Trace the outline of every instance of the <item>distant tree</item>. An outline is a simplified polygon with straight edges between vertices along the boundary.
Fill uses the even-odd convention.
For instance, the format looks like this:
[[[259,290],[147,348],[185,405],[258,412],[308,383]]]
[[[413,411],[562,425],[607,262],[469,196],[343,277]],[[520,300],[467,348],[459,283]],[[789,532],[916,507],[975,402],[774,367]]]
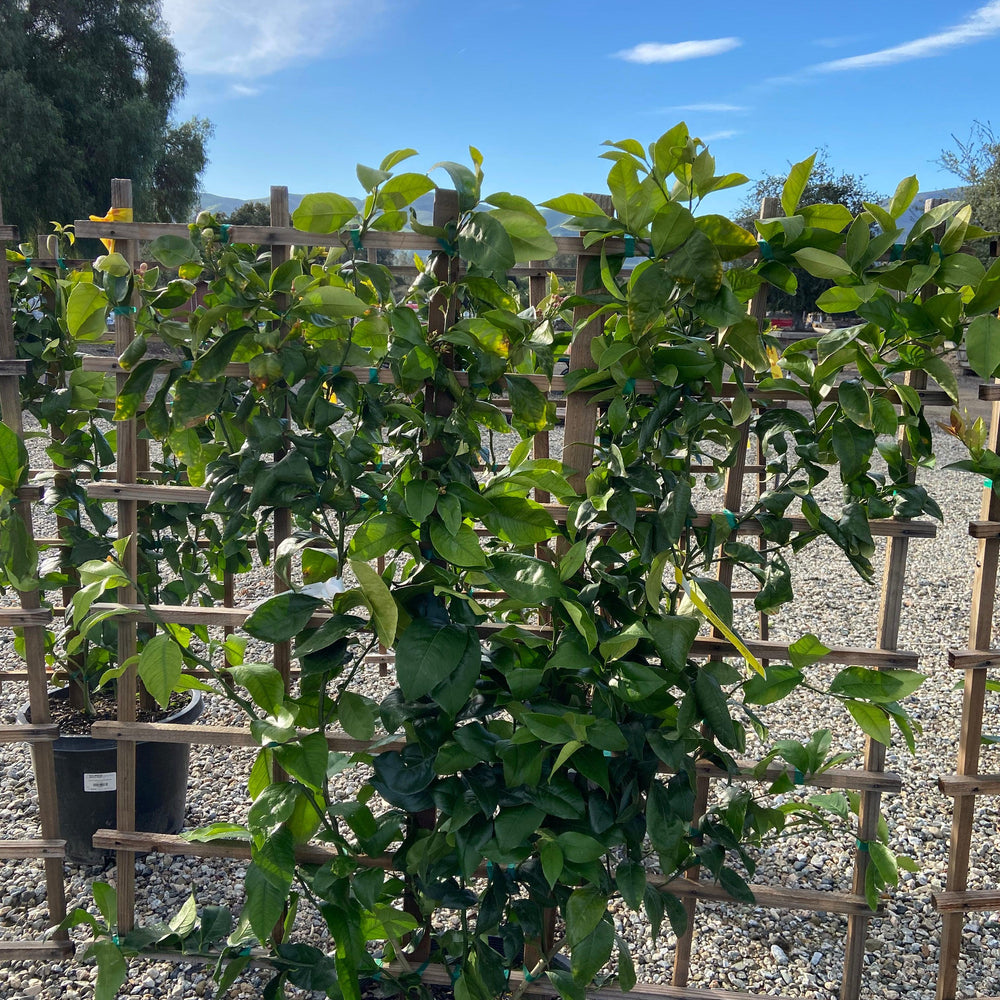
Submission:
[[[974,121],[967,138],[964,142],[953,135],[955,150],[942,150],[938,163],[957,176],[965,183],[960,196],[971,204],[972,210],[972,222],[992,232],[1000,231],[1000,141],[989,122]],[[986,251],[984,246],[980,252],[985,255]]]
[[[238,206],[227,218],[224,213],[219,213],[219,219],[233,225],[264,226],[270,225],[270,206],[262,201],[248,201]]]
[[[3,0],[0,5],[0,188],[6,220],[17,224],[26,238],[53,219],[66,221],[107,210],[111,177],[131,177],[137,217],[162,221],[187,218],[205,161],[205,143],[212,130],[208,122],[198,119],[174,125],[169,117],[185,86],[178,55],[162,20],[160,0]]]
[[[856,215],[864,210],[864,202],[877,203],[884,197],[866,185],[864,176],[845,172],[837,173],[829,164],[827,150],[820,149],[800,202],[803,206],[813,204],[842,204]],[[814,277],[800,269],[793,269],[799,284],[793,296],[771,288],[768,300],[770,308],[776,312],[789,312],[802,326],[807,312],[814,310],[816,298],[833,283],[829,281]],[[758,219],[762,200],[766,197],[780,198],[786,175],[770,174],[756,181],[740,205],[734,221],[755,233],[754,220]]]

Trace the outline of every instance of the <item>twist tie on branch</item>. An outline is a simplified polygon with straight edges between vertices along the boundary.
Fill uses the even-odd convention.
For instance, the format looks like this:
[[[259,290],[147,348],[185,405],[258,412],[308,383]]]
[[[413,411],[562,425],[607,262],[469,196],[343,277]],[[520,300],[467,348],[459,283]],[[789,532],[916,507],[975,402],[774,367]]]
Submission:
[[[66,269],[66,263],[65,258],[61,257],[57,257],[57,267],[61,269]]]
[[[119,305],[113,307],[113,311],[114,315],[131,315],[137,313],[137,307],[133,305]]]
[[[701,833],[700,829],[697,825],[693,823],[689,825],[689,836],[696,837],[700,837]]]
[[[224,245],[228,245],[230,241],[231,235],[230,231],[231,227],[230,224],[220,224],[220,242]]]
[[[462,970],[460,966],[456,964],[455,966],[451,967],[446,966],[449,975],[453,984],[457,983],[462,974]]]
[[[416,975],[422,976],[429,966],[430,960],[428,959],[421,964],[416,971]]]
[[[180,365],[181,370],[185,372],[190,372],[193,367],[193,360],[188,359],[182,361]]]
[[[636,384],[636,377],[629,377],[626,381],[623,388],[623,395],[627,396],[631,395],[635,392]]]
[[[375,471],[378,472],[383,468],[383,462],[379,461],[375,463]]]
[[[438,245],[450,256],[454,256],[456,252],[454,247],[446,240],[442,238],[438,238],[437,241]]]
[[[939,243],[934,243],[932,246],[932,252],[938,253],[939,255],[942,253],[941,248]]]
[[[249,957],[251,954],[251,946],[247,946],[239,951],[239,956],[244,957]]]
[[[796,785],[805,785],[805,775],[800,769],[796,768],[794,771],[794,775],[793,780]]]
[[[535,976],[528,970],[527,966],[523,966],[523,973],[525,982],[530,983],[536,980],[538,977]]]
[[[325,375],[327,374],[335,376],[341,372],[341,365],[328,366],[326,365],[321,365],[318,370],[320,374]]]
[[[625,253],[625,257],[630,258],[635,256],[635,238],[630,234],[624,234]]]
[[[25,255],[24,262],[26,267],[30,269],[32,266],[32,258]]]
[[[863,852],[869,852],[869,846],[868,842],[858,839],[856,841],[856,845],[858,849]]]
[[[435,556],[434,550],[430,548],[421,548],[420,552],[421,552],[422,557],[428,560],[433,560]]]
[[[355,249],[360,251],[363,247],[362,246],[361,234],[359,228],[350,230],[352,244]]]
[[[902,259],[902,255],[905,245],[900,243],[892,244],[890,255],[890,262],[894,261],[898,261]]]
[[[734,530],[738,527],[738,521],[735,514],[726,507],[723,512],[731,529]]]
[[[774,253],[767,240],[758,240],[757,242],[759,251],[763,259],[769,261],[774,261]]]
[[[984,479],[983,486],[988,489],[992,489],[993,485],[993,479]]]
[[[383,959],[375,957],[373,960],[378,967],[378,969],[371,977],[374,982],[380,982],[382,977],[382,971]]]
[[[115,934],[113,935],[112,936],[112,941],[117,947],[120,943],[119,935]]]
[[[369,368],[369,373],[368,380],[369,384],[378,384],[379,381],[378,370],[377,368]]]
[[[612,752],[608,750],[604,750],[602,755],[606,758],[611,758],[612,756]]]

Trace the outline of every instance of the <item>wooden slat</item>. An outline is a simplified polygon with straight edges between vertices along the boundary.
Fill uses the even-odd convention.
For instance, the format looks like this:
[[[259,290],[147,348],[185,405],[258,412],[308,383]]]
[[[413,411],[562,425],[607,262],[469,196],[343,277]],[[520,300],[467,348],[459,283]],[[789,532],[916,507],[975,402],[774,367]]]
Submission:
[[[1000,521],[982,520],[974,520],[969,523],[968,532],[971,538],[980,539],[988,539],[1000,536]]]
[[[7,859],[59,858],[65,858],[65,840],[0,840],[0,858]]]
[[[945,891],[931,895],[935,908],[942,913],[962,914],[972,912],[991,912],[1000,910],[1000,889],[983,890]]]
[[[980,670],[988,668],[1000,667],[1000,650],[990,649],[977,650],[972,648],[965,650],[948,650],[948,665],[954,669],[971,670]]]
[[[19,237],[17,227],[10,225],[0,225],[0,242],[16,242]],[[4,294],[6,294],[6,289],[4,289]]]
[[[0,375],[20,375],[26,373],[30,364],[29,360],[0,360]]]
[[[116,483],[102,481],[83,484],[89,498],[100,500],[128,500],[164,503],[183,503],[204,504],[208,502],[211,494],[210,490],[196,487],[157,483],[150,484]]]
[[[938,782],[939,790],[945,795],[957,798],[963,796],[986,795],[1000,795],[1000,774],[987,774],[970,776],[952,775],[939,777]]]
[[[9,744],[21,742],[28,743],[39,743],[52,742],[59,737],[58,725],[50,724],[31,725],[9,724],[0,725],[0,744]]]
[[[740,904],[787,910],[804,910],[812,912],[828,912],[852,915],[865,914],[869,917],[875,915],[868,905],[865,896],[860,894],[818,890],[750,885],[756,901],[752,904]],[[720,884],[703,879],[696,881],[687,878],[661,879],[654,875],[647,875],[647,882],[659,885],[683,899],[692,898],[738,904]]]
[[[75,949],[74,942],[67,940],[54,940],[50,941],[0,941],[0,963],[6,963],[16,961],[58,961],[66,958],[74,953]]]
[[[989,383],[987,384],[981,384],[978,389],[978,396],[981,401],[995,402],[1000,401],[1000,383]]]
[[[0,608],[0,627],[7,628],[15,628],[35,626],[46,626],[52,622],[53,616],[49,608],[40,607],[36,608]]]
[[[902,780],[899,774],[892,772],[868,772],[859,768],[832,768],[821,773],[805,777],[804,784],[808,786],[833,789],[868,790],[896,793],[902,791]],[[706,761],[699,761],[696,767],[699,772],[703,772],[714,778],[726,778],[730,776],[728,772]],[[758,780],[772,782],[782,774],[791,774],[791,769],[785,766],[774,764],[768,766],[763,776]],[[741,762],[739,762],[739,776],[746,778],[752,777],[756,766],[751,762]],[[671,773],[662,765],[659,770],[664,773]]]

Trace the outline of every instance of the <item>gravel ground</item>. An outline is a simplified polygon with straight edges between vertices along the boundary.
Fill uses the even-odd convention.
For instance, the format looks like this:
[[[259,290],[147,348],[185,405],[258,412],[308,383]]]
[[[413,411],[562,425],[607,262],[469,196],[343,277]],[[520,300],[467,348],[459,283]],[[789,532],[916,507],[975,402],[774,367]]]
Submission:
[[[918,651],[927,681],[907,705],[923,727],[915,755],[891,747],[886,767],[902,774],[904,791],[883,801],[893,847],[914,857],[921,871],[904,875],[884,917],[870,921],[862,997],[930,1000],[934,995],[940,925],[930,895],[944,886],[951,803],[937,791],[937,776],[954,771],[960,720],[960,696],[946,658],[947,649],[966,646],[975,548],[967,533],[967,522],[978,516],[981,492],[973,476],[938,469],[921,477],[948,516],[936,539],[911,542],[899,647]],[[691,985],[800,997],[837,997],[847,921],[845,917],[720,904],[699,904]],[[811,631],[829,645],[875,645],[879,587],[863,584],[831,546],[814,546],[795,562],[796,602],[772,622],[772,637],[788,640]],[[168,918],[194,886],[200,903],[225,902],[238,909],[241,896],[240,864],[149,855],[137,865],[141,917]],[[786,837],[762,852],[757,882],[790,887],[848,888],[853,857],[853,833],[834,836]],[[193,747],[187,825],[244,816],[251,751]],[[14,939],[25,932],[40,937],[47,918],[40,862],[0,862],[0,938]],[[65,1000],[93,997],[93,968],[67,963],[14,963],[0,968],[0,999],[26,997]],[[39,836],[34,785],[27,749],[0,745],[0,838]],[[820,725],[833,729],[835,747],[861,753],[863,740],[847,715],[818,698],[797,694],[769,714],[773,737],[804,737]],[[970,915],[966,923],[959,995],[1000,994],[1000,924],[988,915]],[[136,960],[122,995],[147,998],[212,995],[208,969]],[[668,983],[675,941],[668,932],[653,942],[643,918],[621,907],[614,917],[634,945],[639,982]],[[970,889],[996,885],[996,862],[991,851],[999,829],[992,801],[982,799],[972,846]],[[89,881],[101,870],[66,864],[68,905],[87,905]],[[23,684],[6,683],[0,693],[0,710],[7,722],[26,697]],[[202,721],[229,725],[237,721],[227,705],[210,702]],[[939,435],[940,465],[961,457],[960,445]],[[261,982],[252,976],[236,984],[229,996],[257,996]],[[0,664],[18,665],[9,633],[0,635]],[[371,670],[370,693],[378,698],[392,683]],[[999,771],[995,749],[984,748],[981,771]],[[838,667],[814,668],[815,679],[830,678]],[[348,795],[359,780],[345,777],[341,793]],[[996,725],[995,706],[989,704],[986,727]],[[244,599],[252,598],[259,585],[249,582]]]

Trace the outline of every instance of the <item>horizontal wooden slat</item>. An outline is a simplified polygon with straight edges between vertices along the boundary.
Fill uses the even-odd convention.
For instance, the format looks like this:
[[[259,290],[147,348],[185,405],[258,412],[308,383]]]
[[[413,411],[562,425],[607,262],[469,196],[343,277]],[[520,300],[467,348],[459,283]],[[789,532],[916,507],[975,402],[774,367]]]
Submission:
[[[51,610],[47,608],[28,609],[0,607],[0,627],[6,628],[36,626],[45,626],[51,623],[53,617]]]
[[[1000,910],[1000,889],[984,890],[946,891],[932,894],[932,900],[935,907],[939,912],[991,912]]]
[[[846,789],[862,791],[876,791],[888,793],[899,793],[902,789],[902,780],[900,775],[894,772],[876,772],[853,768],[832,768],[821,773],[806,777],[803,783],[808,786],[835,789]],[[706,761],[699,761],[697,765],[698,772],[714,778],[725,778],[729,776],[728,772]],[[789,767],[773,764],[767,768],[762,781],[773,781],[781,775],[791,772]],[[751,777],[754,773],[756,765],[748,761],[739,761],[740,775],[744,777]]]
[[[54,724],[34,725],[5,724],[0,726],[0,744],[49,742],[57,739],[59,735],[58,726]]]
[[[980,384],[978,391],[978,395],[980,400],[989,402],[1000,401],[1000,384],[994,383],[988,384]]]
[[[28,369],[30,362],[26,360],[0,360],[0,376],[5,375],[20,375],[25,373]]]
[[[17,499],[24,501],[36,502],[42,498],[44,494],[44,487],[39,485],[29,485],[20,487],[16,492]]]
[[[0,944],[0,964],[15,961],[37,961],[50,960],[57,961],[73,954],[76,948],[72,941],[3,941]]]
[[[953,649],[948,651],[948,662],[950,667],[957,669],[982,669],[1000,667],[1000,650]]]
[[[938,789],[945,795],[953,797],[976,795],[995,795],[1000,794],[1000,774],[985,774],[981,775],[950,775],[938,777]]]
[[[968,533],[971,537],[977,539],[985,539],[994,538],[1000,536],[1000,521],[978,520],[969,522]]]
[[[0,225],[0,242],[15,242],[18,240],[19,236],[17,227],[12,225]]]
[[[65,840],[0,840],[0,859],[63,858],[65,854]]]
[[[128,723],[113,721],[99,721],[92,724],[91,733],[94,738],[117,740],[128,740],[184,744],[207,745],[221,747],[256,747],[260,744],[253,737],[249,729],[242,727],[209,726],[195,725],[191,726],[163,723]],[[405,745],[405,741],[395,740],[386,742],[357,740],[344,734],[331,733],[326,736],[328,746],[330,750],[345,752],[367,751],[377,744],[378,749],[401,750]]]
[[[750,885],[756,901],[752,904],[743,904],[764,907],[871,916],[875,915],[868,905],[864,895],[830,891]],[[652,884],[658,884],[680,897],[715,901],[736,902],[721,885],[705,880],[694,881],[686,878],[662,879],[654,875],[647,875],[647,880]]]
[[[208,502],[212,491],[202,488],[161,483],[143,484],[121,484],[109,482],[88,482],[84,487],[89,498],[100,500],[132,500],[162,503],[181,503],[204,504]]]
[[[871,667],[915,669],[919,661],[918,653],[908,651],[871,649],[858,647],[833,647],[817,662],[867,666]],[[692,650],[693,656],[732,656],[734,648],[726,639],[704,636],[695,639]],[[766,642],[746,640],[745,645],[758,659],[788,660],[788,643]]]

